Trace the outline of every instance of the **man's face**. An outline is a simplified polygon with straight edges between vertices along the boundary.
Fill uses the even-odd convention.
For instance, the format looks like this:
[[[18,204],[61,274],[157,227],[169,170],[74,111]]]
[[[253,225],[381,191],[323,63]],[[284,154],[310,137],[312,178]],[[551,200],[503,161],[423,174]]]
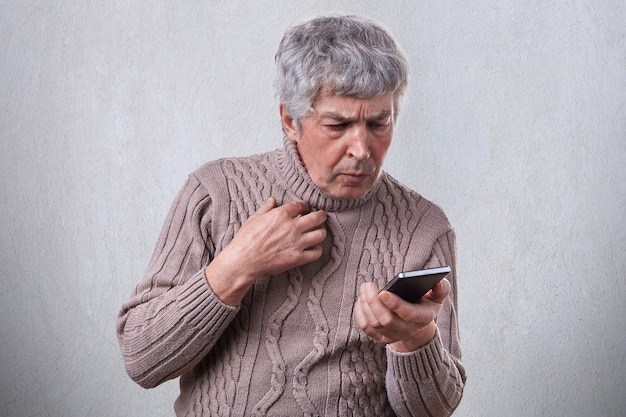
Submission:
[[[394,125],[394,98],[393,94],[368,98],[360,98],[330,94],[324,94],[313,102],[314,111],[301,119],[301,126],[300,130],[281,105],[281,114],[284,130],[289,140],[295,142],[301,159],[308,173],[315,184],[328,195],[341,199],[354,199],[362,196],[373,187],[380,173],[384,158],[391,143]]]

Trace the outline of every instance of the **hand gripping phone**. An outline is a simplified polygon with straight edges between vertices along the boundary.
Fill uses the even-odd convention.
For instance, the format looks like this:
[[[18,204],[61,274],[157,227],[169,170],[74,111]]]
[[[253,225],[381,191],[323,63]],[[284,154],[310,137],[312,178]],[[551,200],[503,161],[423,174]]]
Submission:
[[[408,302],[415,303],[419,301],[425,294],[450,273],[451,269],[449,266],[442,266],[442,267],[402,272],[396,275],[381,291],[388,291],[396,294]]]

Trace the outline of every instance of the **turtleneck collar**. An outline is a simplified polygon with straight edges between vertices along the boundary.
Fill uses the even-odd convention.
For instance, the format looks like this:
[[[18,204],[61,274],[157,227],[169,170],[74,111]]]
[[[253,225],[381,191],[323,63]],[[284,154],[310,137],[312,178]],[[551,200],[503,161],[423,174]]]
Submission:
[[[381,182],[379,178],[374,187],[363,196],[357,199],[340,199],[334,198],[323,192],[312,180],[302,163],[295,143],[285,137],[283,141],[284,147],[278,154],[277,163],[286,187],[293,194],[295,198],[309,203],[312,209],[317,209],[332,212],[338,212],[350,210],[361,206],[370,200],[372,196],[379,187]],[[381,176],[386,174],[382,173]]]

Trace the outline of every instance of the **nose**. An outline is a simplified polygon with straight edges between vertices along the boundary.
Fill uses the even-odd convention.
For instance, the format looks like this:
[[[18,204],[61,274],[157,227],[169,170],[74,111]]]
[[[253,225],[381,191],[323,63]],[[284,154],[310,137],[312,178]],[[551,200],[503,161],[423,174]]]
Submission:
[[[367,129],[364,127],[358,126],[354,126],[353,130],[350,135],[349,140],[347,151],[349,157],[359,160],[366,160],[370,158],[371,154],[369,143],[369,135]]]

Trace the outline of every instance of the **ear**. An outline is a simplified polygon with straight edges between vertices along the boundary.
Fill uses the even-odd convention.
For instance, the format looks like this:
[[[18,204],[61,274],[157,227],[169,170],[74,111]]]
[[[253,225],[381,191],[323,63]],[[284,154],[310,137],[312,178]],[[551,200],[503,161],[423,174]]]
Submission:
[[[283,131],[289,140],[295,143],[299,135],[299,130],[297,125],[294,120],[288,113],[284,104],[282,102],[280,105],[280,114],[281,122],[283,127]]]

